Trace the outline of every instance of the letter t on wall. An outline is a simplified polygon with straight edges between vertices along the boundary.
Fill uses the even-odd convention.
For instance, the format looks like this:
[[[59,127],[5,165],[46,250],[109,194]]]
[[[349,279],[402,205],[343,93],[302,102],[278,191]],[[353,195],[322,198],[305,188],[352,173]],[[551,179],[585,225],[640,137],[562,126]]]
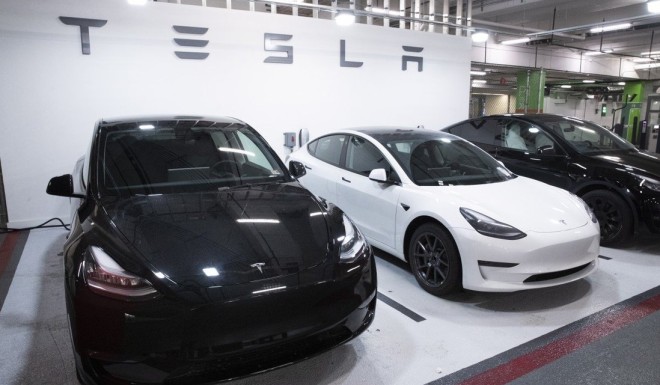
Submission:
[[[66,17],[60,16],[59,18],[64,24],[69,25],[76,25],[80,27],[81,39],[81,43],[82,51],[83,55],[91,55],[91,46],[89,34],[89,27],[94,27],[99,28],[104,26],[107,22],[107,20],[95,19],[82,18],[70,17]]]

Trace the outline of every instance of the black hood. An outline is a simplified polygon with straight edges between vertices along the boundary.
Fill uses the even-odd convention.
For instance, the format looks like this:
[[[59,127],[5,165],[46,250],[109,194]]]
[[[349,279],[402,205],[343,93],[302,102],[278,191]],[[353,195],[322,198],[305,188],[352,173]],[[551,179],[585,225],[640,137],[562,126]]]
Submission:
[[[629,169],[630,172],[643,176],[649,176],[657,179],[660,178],[660,155],[636,150],[631,150],[629,151],[620,151],[599,155],[591,156],[592,159],[598,159],[599,161]]]
[[[232,285],[292,274],[319,265],[328,257],[329,234],[325,211],[307,190],[295,183],[246,186],[223,191],[137,196],[104,203],[106,211],[114,223],[127,240],[154,268],[174,282],[181,284],[193,282],[204,287]]]

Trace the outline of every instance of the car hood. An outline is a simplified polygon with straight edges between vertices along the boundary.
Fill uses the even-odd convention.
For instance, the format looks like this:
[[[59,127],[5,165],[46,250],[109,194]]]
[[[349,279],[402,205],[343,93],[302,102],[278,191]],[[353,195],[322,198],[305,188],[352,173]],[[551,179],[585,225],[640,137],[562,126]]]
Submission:
[[[112,221],[130,244],[160,273],[174,282],[181,284],[192,281],[204,287],[233,285],[297,273],[320,264],[327,258],[329,233],[324,210],[307,190],[295,183],[246,186],[224,191],[135,196],[105,204],[106,211]]]
[[[615,152],[610,154],[594,155],[590,157],[613,166],[625,168],[634,173],[639,175],[655,177],[656,179],[660,178],[660,157],[658,154],[654,154],[642,151],[632,150],[628,151]]]
[[[590,219],[583,203],[575,196],[566,191],[532,179],[519,176],[508,181],[474,186],[457,186],[452,188],[451,192],[455,197],[456,205],[477,211],[496,220],[515,227],[524,232],[537,232],[542,233],[566,231],[581,227],[587,224]]]

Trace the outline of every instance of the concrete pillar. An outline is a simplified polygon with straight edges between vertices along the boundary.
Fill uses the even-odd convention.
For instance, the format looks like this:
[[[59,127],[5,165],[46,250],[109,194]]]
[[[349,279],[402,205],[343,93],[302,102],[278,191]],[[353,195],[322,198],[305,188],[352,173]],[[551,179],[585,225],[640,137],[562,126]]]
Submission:
[[[516,113],[542,113],[544,104],[544,94],[546,74],[544,69],[539,70],[529,70],[519,72],[517,78],[517,90]]]

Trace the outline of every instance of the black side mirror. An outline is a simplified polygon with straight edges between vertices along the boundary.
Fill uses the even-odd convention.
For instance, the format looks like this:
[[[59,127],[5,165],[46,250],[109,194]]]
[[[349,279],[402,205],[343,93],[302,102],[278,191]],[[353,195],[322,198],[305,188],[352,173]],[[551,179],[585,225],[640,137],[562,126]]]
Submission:
[[[302,177],[302,176],[306,175],[306,171],[305,167],[302,163],[295,161],[291,161],[289,164],[289,170],[292,175],[297,178]]]
[[[71,174],[67,174],[55,177],[54,177],[49,181],[46,192],[51,195],[67,197],[72,197],[83,198],[83,195],[74,193],[73,188],[73,179]]]

